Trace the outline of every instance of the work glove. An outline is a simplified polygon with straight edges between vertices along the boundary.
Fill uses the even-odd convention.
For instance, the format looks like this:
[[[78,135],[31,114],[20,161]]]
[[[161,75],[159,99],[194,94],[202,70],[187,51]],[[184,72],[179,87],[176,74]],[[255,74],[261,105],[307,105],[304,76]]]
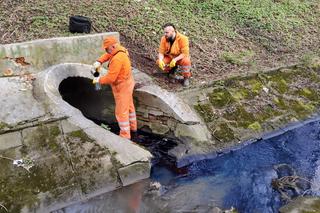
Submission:
[[[97,61],[93,63],[93,67],[95,71],[99,72],[101,67],[101,63],[98,61]]]
[[[92,83],[95,84],[99,83],[100,77],[94,77]]]
[[[172,68],[176,66],[176,60],[174,59],[172,59],[169,65],[170,68]]]
[[[159,60],[159,68],[162,70],[164,70],[165,64],[163,60]]]

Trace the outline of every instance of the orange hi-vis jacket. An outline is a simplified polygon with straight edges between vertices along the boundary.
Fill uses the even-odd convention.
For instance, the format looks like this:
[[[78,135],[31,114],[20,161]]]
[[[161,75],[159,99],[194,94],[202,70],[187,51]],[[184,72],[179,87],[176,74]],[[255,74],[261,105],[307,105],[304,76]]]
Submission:
[[[128,51],[122,46],[118,44],[118,46],[113,50],[111,54],[107,53],[103,54],[98,60],[101,64],[105,62],[109,61],[109,69],[108,73],[100,78],[99,83],[104,84],[110,84],[111,86],[115,101],[115,115],[119,125],[120,129],[120,136],[126,138],[130,139],[131,135],[130,131],[137,131],[137,123],[135,109],[133,101],[134,80],[131,69],[131,63],[128,55]]]
[[[166,40],[165,36],[162,37],[160,42],[159,53],[161,53],[165,55],[165,56],[169,56],[170,58],[174,58],[181,54],[183,54],[186,56],[184,57],[189,57],[189,44],[188,37],[187,37],[183,35],[178,32],[176,32],[176,37],[174,43],[173,42],[171,49],[170,46],[171,46],[169,41]]]
[[[99,83],[104,84],[113,84],[115,85],[120,83],[132,77],[131,67],[131,63],[128,55],[128,51],[122,46],[118,45],[116,49],[113,50],[111,54],[107,53],[103,54],[98,60],[101,64],[105,62],[109,61],[108,65],[109,69],[107,75],[101,77],[99,81]]]

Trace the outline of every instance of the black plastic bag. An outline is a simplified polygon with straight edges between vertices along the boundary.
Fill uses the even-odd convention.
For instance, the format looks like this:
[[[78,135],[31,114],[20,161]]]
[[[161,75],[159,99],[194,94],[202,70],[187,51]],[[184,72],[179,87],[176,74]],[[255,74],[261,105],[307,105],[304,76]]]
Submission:
[[[80,16],[76,15],[78,16],[71,16],[69,19],[69,31],[72,33],[90,33],[91,29],[91,21],[88,17]]]

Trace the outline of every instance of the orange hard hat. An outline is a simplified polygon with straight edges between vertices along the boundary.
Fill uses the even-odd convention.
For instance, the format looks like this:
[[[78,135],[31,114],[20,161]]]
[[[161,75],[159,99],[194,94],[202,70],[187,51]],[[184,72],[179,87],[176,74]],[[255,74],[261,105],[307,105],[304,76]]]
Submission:
[[[105,38],[103,42],[103,48],[106,49],[111,45],[116,44],[118,42],[116,38],[114,36],[110,36],[110,37]]]

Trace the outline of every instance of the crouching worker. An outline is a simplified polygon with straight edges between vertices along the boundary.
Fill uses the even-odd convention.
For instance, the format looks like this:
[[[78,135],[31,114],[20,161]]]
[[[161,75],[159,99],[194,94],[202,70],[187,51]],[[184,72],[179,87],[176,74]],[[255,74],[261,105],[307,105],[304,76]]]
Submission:
[[[189,53],[189,42],[187,37],[181,34],[176,30],[174,24],[168,23],[163,26],[164,34],[161,39],[160,43],[157,63],[160,69],[167,73],[169,73],[169,77],[176,79],[180,76],[183,80],[183,86],[189,86],[189,79],[191,76],[190,68],[191,70],[191,63]]]
[[[128,52],[124,47],[120,45],[115,37],[107,37],[103,42],[103,47],[106,52],[93,64],[94,70],[99,71],[102,64],[109,61],[108,67],[108,71],[106,75],[100,77],[96,77],[93,79],[93,83],[110,84],[112,89],[113,94],[115,101],[115,114],[118,124],[120,128],[120,136],[131,140],[131,133],[136,133],[137,129],[137,125],[135,109],[133,101],[133,91],[135,83],[134,80],[131,67],[131,62],[129,57]]]

